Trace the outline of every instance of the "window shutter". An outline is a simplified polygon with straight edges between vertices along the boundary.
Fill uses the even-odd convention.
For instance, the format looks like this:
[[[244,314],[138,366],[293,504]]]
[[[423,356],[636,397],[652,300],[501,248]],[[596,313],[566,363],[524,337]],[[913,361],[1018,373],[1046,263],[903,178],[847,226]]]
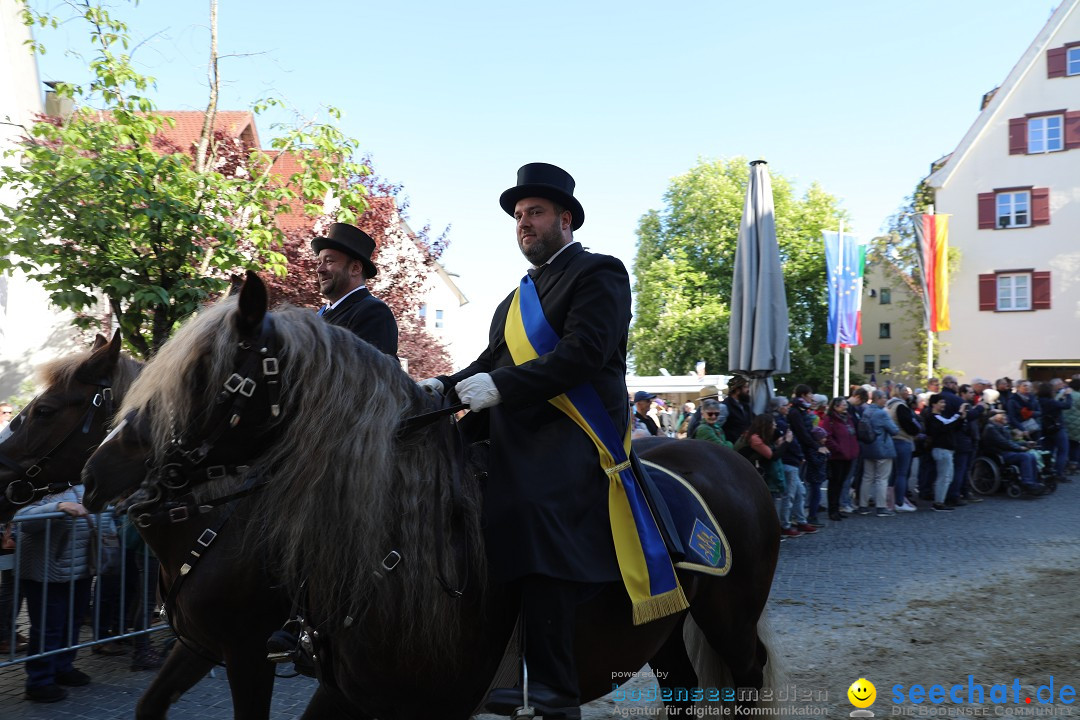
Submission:
[[[990,274],[980,274],[978,278],[979,288],[979,311],[996,311],[996,286],[997,282],[995,273]]]
[[[1032,222],[1033,226],[1050,224],[1049,188],[1034,188],[1031,190]]]
[[[1032,273],[1032,310],[1046,310],[1051,309],[1051,292],[1050,279],[1051,273],[1048,271],[1037,271]]]
[[[1067,48],[1062,47],[1052,49],[1047,51],[1047,62],[1048,78],[1064,77],[1066,74],[1066,60]]]
[[[1071,111],[1065,113],[1064,120],[1064,146],[1066,150],[1075,149],[1080,149],[1080,111]]]
[[[1009,120],[1009,155],[1027,154],[1027,118],[1014,118]]]
[[[978,229],[996,229],[996,194],[993,192],[978,194]]]

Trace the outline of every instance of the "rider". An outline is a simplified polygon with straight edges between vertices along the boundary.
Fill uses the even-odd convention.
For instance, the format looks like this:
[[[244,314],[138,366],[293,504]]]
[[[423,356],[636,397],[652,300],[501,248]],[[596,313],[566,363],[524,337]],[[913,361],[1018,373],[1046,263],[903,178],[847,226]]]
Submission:
[[[330,226],[327,236],[314,238],[311,242],[312,249],[318,256],[317,276],[320,292],[329,301],[318,313],[328,322],[345,328],[388,355],[396,355],[398,348],[398,327],[392,312],[388,306],[369,292],[365,283],[377,275],[377,269],[370,258],[376,247],[375,240],[359,229],[346,223],[335,223]]]
[[[620,580],[609,510],[609,476],[601,466],[593,439],[555,402],[586,385],[594,389],[599,421],[612,423],[621,438],[629,423],[625,378],[628,326],[632,314],[629,274],[619,259],[586,251],[572,236],[585,220],[582,205],[573,195],[574,179],[560,167],[534,162],[519,169],[518,184],[501,194],[500,207],[515,219],[518,247],[531,266],[519,289],[504,300],[493,315],[488,346],[473,364],[456,374],[422,381],[420,385],[440,393],[453,388],[472,411],[491,409],[491,477],[484,496],[485,534],[490,571],[496,580],[516,583],[522,595],[530,704],[546,717],[580,718],[580,694],[574,658],[573,630],[576,606],[596,592],[599,584]],[[506,715],[524,703],[521,686],[494,690],[488,698],[488,711]],[[538,298],[554,347],[543,348],[530,330],[529,298]],[[521,355],[521,337],[536,348],[531,360]]]

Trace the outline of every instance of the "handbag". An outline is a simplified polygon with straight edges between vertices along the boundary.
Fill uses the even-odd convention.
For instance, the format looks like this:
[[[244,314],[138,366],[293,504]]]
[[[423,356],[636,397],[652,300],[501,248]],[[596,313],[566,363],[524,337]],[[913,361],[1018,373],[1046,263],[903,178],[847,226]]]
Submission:
[[[1038,432],[1040,429],[1040,425],[1037,419],[1032,417],[1020,423],[1020,429],[1029,433]]]
[[[93,521],[91,516],[87,514],[86,518],[91,530],[91,538],[88,556],[92,575],[100,576],[111,576],[120,574],[122,562],[122,556],[119,538],[116,532],[110,531],[100,531]]]

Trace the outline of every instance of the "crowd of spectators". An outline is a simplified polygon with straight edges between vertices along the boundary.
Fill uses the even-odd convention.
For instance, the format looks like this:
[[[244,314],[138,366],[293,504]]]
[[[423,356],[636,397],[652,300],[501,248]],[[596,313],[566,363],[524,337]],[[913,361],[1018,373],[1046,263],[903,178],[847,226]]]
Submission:
[[[686,402],[678,412],[651,393],[638,392],[635,397],[635,436],[658,435],[715,443],[739,452],[756,467],[774,498],[782,540],[815,533],[830,522],[837,523],[854,514],[887,517],[923,510],[946,513],[984,499],[972,490],[970,475],[978,455],[990,455],[999,464],[1016,467],[1024,494],[1034,498],[1048,493],[1047,483],[1069,482],[1080,469],[1080,400],[1074,404],[1073,392],[1080,390],[1080,376],[1035,383],[1028,380],[974,378],[970,384],[961,384],[954,375],[928,379],[925,391],[898,384],[853,386],[848,396],[829,399],[804,384],[796,385],[789,397],[772,397],[764,414],[753,414],[747,379],[734,375],[723,394],[710,386],[696,402]]]

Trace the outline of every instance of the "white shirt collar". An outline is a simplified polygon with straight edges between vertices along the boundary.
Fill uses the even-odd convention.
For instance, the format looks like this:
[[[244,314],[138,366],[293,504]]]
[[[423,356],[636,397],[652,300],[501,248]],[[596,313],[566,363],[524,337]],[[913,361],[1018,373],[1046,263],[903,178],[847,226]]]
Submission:
[[[544,265],[540,266],[531,266],[531,269],[537,269],[538,267],[542,267],[546,265],[550,265],[556,258],[570,247],[575,244],[579,244],[579,241],[575,240],[570,241],[572,242],[566,244],[550,257]]]
[[[358,291],[366,288],[366,284],[362,284],[346,294],[333,303],[326,306],[324,312],[327,312],[332,310],[339,306],[342,302],[352,294]]]

